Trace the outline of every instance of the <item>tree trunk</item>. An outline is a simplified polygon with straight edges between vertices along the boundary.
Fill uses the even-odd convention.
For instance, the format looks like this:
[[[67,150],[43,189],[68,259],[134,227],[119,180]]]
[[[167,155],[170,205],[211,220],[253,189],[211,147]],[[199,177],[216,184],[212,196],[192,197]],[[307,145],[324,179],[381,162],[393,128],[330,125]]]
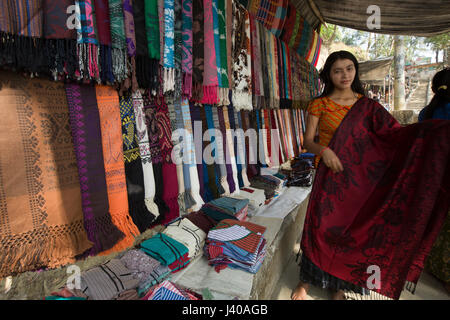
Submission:
[[[396,35],[394,38],[394,110],[403,110],[406,108],[405,93],[405,51],[404,40],[403,36]]]
[[[329,46],[332,42],[333,43],[335,36],[336,38],[337,25],[334,25],[333,33],[332,34],[330,38],[328,39],[327,43]]]
[[[436,63],[440,62],[439,61],[439,51],[441,50],[437,50],[435,51],[436,57],[435,55],[436,59]]]

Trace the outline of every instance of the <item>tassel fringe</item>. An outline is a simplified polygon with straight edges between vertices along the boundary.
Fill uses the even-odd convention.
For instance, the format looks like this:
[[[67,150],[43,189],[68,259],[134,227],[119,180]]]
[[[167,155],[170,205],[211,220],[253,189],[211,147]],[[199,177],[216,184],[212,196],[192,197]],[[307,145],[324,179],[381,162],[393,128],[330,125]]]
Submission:
[[[247,92],[240,90],[233,90],[232,92],[232,96],[233,106],[238,110],[244,109],[245,110],[253,110],[252,103],[252,99],[251,95]]]
[[[183,73],[183,95],[189,99],[192,97],[192,73]]]
[[[248,179],[247,173],[245,167],[241,172],[243,183],[244,183],[244,187],[249,187],[250,185],[250,183]]]
[[[152,199],[147,198],[145,199],[144,200],[145,204],[147,209],[156,217],[157,219],[160,214],[158,207],[154,201],[152,197]]]
[[[206,104],[217,104],[218,102],[218,86],[216,85],[214,86],[203,86],[203,97],[201,103]]]
[[[111,217],[113,224],[117,227],[124,233],[125,237],[121,240],[109,250],[105,250],[99,253],[99,255],[108,255],[114,252],[117,252],[125,250],[133,246],[135,239],[139,234],[139,231],[137,227],[133,222],[127,211],[122,213],[112,215]]]
[[[58,234],[52,232],[52,228],[46,228],[42,230],[38,230],[35,238],[25,242],[21,242],[19,247],[2,245],[0,252],[0,278],[16,275],[23,272],[36,270],[43,267],[56,268],[76,261],[76,256],[90,249],[93,245],[88,239],[81,220],[65,226],[69,232]]]
[[[128,76],[128,58],[126,48],[112,48],[111,50],[112,64],[112,72],[114,76],[116,82],[119,83],[123,82]]]
[[[173,68],[168,68],[164,67],[163,70],[163,93],[165,93],[170,92],[175,90],[175,69]]]

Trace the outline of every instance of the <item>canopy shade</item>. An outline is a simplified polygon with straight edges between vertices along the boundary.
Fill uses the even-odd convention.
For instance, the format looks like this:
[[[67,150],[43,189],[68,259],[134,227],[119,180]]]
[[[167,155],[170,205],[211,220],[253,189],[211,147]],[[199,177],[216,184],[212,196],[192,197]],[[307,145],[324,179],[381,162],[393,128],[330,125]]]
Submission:
[[[376,33],[405,35],[422,36],[430,36],[450,32],[450,1],[436,0],[367,0],[291,0],[294,6],[298,8],[304,7],[307,5],[312,9],[306,11],[315,13],[317,24],[312,23],[313,26],[320,23],[319,17],[323,19],[325,22],[345,27]],[[374,13],[367,13],[367,8],[372,5],[377,5],[380,9],[380,29],[369,29],[367,22],[368,18]],[[314,10],[314,6],[319,10]]]
[[[386,58],[359,62],[359,72],[360,80],[367,82],[376,81],[382,83],[384,78],[389,74],[389,69],[393,59],[393,57]]]

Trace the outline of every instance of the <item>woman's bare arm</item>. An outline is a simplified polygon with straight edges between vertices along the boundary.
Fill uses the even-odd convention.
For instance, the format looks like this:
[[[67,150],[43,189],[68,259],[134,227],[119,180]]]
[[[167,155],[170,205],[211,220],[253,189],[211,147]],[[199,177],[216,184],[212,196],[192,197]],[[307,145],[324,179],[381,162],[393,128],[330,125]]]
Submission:
[[[322,159],[327,167],[328,167],[335,173],[343,171],[343,167],[339,159],[334,152],[334,151],[329,148],[327,148],[316,143],[314,141],[315,134],[319,123],[319,118],[310,114],[309,114],[307,119],[307,123],[306,130],[304,138],[304,144],[308,152],[318,155],[322,152]]]

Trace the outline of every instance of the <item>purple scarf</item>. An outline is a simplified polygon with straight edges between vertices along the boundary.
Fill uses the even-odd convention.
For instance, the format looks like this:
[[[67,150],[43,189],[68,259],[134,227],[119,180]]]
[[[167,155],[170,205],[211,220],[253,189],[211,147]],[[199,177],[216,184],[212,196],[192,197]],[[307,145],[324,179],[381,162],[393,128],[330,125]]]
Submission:
[[[88,252],[91,256],[103,251],[111,248],[125,236],[112,222],[109,207],[104,164],[102,149],[102,140],[100,128],[100,121],[96,97],[95,87],[75,84],[67,84],[65,86],[70,116],[70,122],[79,175],[82,200],[82,207],[84,215],[84,224],[89,240],[93,242],[94,246]]]

